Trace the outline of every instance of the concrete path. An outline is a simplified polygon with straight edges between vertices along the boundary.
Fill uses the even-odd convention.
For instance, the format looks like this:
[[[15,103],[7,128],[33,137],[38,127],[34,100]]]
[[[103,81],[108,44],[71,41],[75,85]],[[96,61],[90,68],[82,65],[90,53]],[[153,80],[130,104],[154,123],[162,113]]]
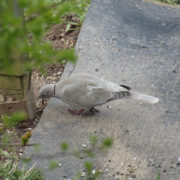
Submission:
[[[41,148],[40,155],[31,155],[40,153],[30,146],[26,148],[25,155],[32,157],[32,162],[36,162],[39,168],[44,169],[45,175],[48,180],[58,180],[64,177],[70,178],[74,177],[78,172],[83,170],[82,165],[84,160],[77,160],[73,156],[58,155],[60,142],[67,141],[71,144],[72,149],[87,143],[89,134],[97,134],[100,138],[110,136],[114,138],[114,145],[106,157],[100,157],[94,160],[102,170],[108,169],[110,171],[106,173],[106,179],[110,179],[109,173],[121,179],[128,177],[139,179],[155,180],[158,172],[160,172],[162,180],[180,180],[180,8],[139,0],[93,0],[84,23],[76,46],[79,58],[75,67],[68,64],[63,75],[64,79],[72,73],[83,72],[91,74],[111,80],[120,84],[126,84],[139,91],[156,96],[160,98],[160,103],[154,105],[140,104],[136,102],[123,100],[115,101],[99,107],[100,113],[90,117],[82,117],[69,115],[67,111],[67,106],[57,99],[52,98],[48,104],[37,127],[34,131],[29,143],[39,143]],[[56,160],[63,165],[52,171],[45,169],[48,167],[51,160]],[[112,106],[111,110],[106,106]]]

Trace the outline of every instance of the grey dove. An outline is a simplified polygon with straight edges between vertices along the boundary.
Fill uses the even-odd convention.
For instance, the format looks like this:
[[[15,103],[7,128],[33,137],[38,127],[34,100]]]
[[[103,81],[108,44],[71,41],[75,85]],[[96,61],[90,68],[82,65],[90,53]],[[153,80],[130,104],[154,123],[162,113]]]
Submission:
[[[72,109],[69,109],[69,112],[75,114],[86,114],[89,112],[95,112],[99,111],[94,108],[97,106],[99,106],[106,103],[110,101],[119,99],[126,98],[139,101],[146,103],[154,104],[158,102],[159,98],[144,94],[141,94],[137,92],[131,90],[131,88],[125,85],[119,85],[110,81],[90,75],[86,74],[74,74],[62,81],[55,84],[51,84],[45,85],[41,88],[39,94],[42,99],[46,98],[55,97],[61,100],[72,107]]]

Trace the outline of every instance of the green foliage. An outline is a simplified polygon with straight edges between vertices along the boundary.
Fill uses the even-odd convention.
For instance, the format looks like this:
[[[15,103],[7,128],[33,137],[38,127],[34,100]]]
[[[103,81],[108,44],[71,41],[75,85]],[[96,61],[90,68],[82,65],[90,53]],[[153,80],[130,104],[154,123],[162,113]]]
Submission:
[[[176,5],[180,4],[180,0],[155,0],[157,1],[164,2],[162,3],[167,3],[172,5]]]
[[[91,175],[91,174],[93,170],[93,163],[92,162],[86,161],[84,164],[85,170],[87,174],[87,175]]]
[[[48,63],[56,60],[60,62],[63,60],[75,61],[76,57],[73,49],[65,51],[61,50],[56,50],[52,49],[50,42],[46,41],[42,41],[44,35],[48,28],[53,24],[62,22],[65,14],[70,13],[74,13],[80,17],[81,23],[84,18],[87,6],[88,0],[63,0],[59,1],[47,0],[34,0],[30,1],[24,0],[1,0],[0,3],[0,42],[0,69],[4,69],[10,73],[13,73],[10,68],[15,62],[20,61],[30,69],[41,65],[44,63]]]
[[[29,158],[23,158],[21,159],[23,163],[29,164],[31,161],[31,159]]]
[[[11,115],[13,116],[2,115],[2,116],[1,118],[3,123],[5,127],[13,127],[15,126],[22,121],[27,119],[27,114],[24,112],[16,112]]]
[[[0,149],[0,155],[6,157],[4,158],[9,158],[4,162],[0,161],[0,179],[17,180],[44,180],[44,177],[43,179],[41,171],[33,166],[29,169],[26,169],[24,166],[21,171],[18,168],[18,163],[19,159],[15,153],[9,154],[11,153],[7,153],[7,152]]]
[[[28,141],[32,134],[32,132],[31,131],[27,131],[21,138],[21,141],[23,146],[27,144]]]
[[[67,151],[69,147],[69,146],[67,142],[63,142],[63,144],[62,142],[60,146],[62,151]]]
[[[88,155],[88,157],[92,157],[91,158],[95,157],[95,155],[92,150],[88,149],[86,149],[85,148],[84,153]]]
[[[8,146],[10,144],[12,137],[12,135],[6,132],[6,133],[3,134],[1,138],[2,144],[4,146]]]
[[[158,172],[156,179],[156,180],[160,180],[160,173]]]
[[[52,160],[49,165],[49,168],[52,170],[58,167],[60,165],[54,160]]]
[[[89,137],[90,142],[92,146],[95,146],[96,145],[98,141],[98,137],[95,135],[93,135]]]
[[[107,138],[103,140],[102,145],[101,144],[102,149],[109,148],[113,145],[113,139],[109,137],[107,137]]]

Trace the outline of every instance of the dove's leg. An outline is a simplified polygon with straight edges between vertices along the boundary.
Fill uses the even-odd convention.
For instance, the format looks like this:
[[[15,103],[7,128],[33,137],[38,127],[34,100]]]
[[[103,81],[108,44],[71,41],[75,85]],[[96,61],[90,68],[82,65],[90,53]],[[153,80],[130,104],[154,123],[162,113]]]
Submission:
[[[74,110],[68,109],[68,111],[70,114],[79,115],[84,115],[86,111],[84,109],[78,110]]]
[[[99,112],[99,110],[93,107],[94,108],[92,108],[88,111],[93,112]]]
[[[95,112],[99,112],[100,111],[94,108],[92,108],[88,110],[88,111],[84,109],[77,110],[73,110],[69,109],[68,110],[69,113],[75,115],[91,115],[97,113]]]

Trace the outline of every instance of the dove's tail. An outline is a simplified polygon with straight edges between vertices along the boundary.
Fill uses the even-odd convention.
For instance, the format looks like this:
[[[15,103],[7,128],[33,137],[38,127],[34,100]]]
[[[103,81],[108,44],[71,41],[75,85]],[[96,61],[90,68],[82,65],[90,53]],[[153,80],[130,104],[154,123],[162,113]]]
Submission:
[[[137,92],[130,92],[131,96],[130,95],[131,99],[139,101],[146,103],[154,104],[158,102],[159,100],[159,98],[152,96],[144,94],[141,94]]]

